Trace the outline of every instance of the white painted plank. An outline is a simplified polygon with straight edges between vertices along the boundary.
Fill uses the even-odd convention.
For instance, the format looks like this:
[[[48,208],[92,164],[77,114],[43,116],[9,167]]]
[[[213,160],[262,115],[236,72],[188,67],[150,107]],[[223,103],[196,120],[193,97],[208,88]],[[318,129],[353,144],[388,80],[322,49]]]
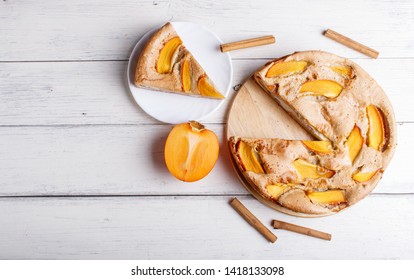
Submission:
[[[79,60],[126,59],[136,41],[149,29],[170,20],[179,21],[190,21],[203,25],[217,33],[225,42],[270,34],[277,36],[277,45],[233,52],[232,56],[248,58],[254,57],[263,58],[278,56],[298,50],[322,49],[350,57],[364,57],[358,53],[323,37],[320,33],[327,28],[331,28],[380,51],[380,57],[414,57],[414,36],[409,36],[414,28],[414,2],[409,0],[371,0],[362,2],[357,0],[329,1],[306,1],[298,0],[274,2],[270,0],[255,2],[244,0],[216,1],[156,0],[144,0],[139,2],[131,0],[113,1],[105,0],[81,1],[40,1],[27,0],[23,1],[0,1],[0,61],[43,60]]]
[[[169,11],[170,1],[166,0],[116,1],[102,0],[84,1],[80,0],[70,1],[44,1],[27,0],[23,1],[1,1],[0,7],[0,61],[26,61],[62,60],[127,59],[136,41],[149,30],[170,18]]]
[[[221,142],[221,152],[217,164],[211,173],[202,180],[195,183],[185,183],[175,179],[168,172],[164,163],[163,147],[171,125],[112,126],[96,126],[54,127],[0,127],[0,160],[1,196],[22,195],[120,195],[124,194],[145,195],[215,194],[219,195],[247,193],[239,182],[232,168],[227,147],[223,137],[224,126],[220,125],[211,125],[207,127],[216,132]],[[388,193],[413,193],[412,161],[414,154],[412,147],[412,139],[414,139],[414,123],[407,123],[398,126],[398,147],[394,158],[375,192]]]
[[[136,104],[130,94],[125,82],[126,76],[126,62],[72,62],[68,63],[58,62],[52,63],[0,63],[0,125],[33,125],[78,124],[154,124],[158,122],[145,114]],[[414,102],[412,79],[414,75],[414,59],[386,59],[382,60],[356,59],[355,61],[367,70],[375,78],[388,94],[395,109],[397,121],[414,121],[414,110],[412,109]],[[233,60],[234,70],[234,85],[240,84],[254,71],[268,60]],[[225,123],[226,112],[230,105],[234,92],[232,91],[226,102],[216,113],[203,121],[209,123]]]
[[[377,195],[369,197],[359,204],[334,216],[312,219],[296,218],[279,213],[262,205],[251,197],[241,197],[240,200],[268,227],[273,218],[310,227],[331,233],[333,241],[326,241],[289,232],[273,230],[278,237],[276,244],[269,243],[237,214],[228,203],[231,197],[162,197],[140,198],[133,197],[115,198],[74,198],[0,199],[0,259],[410,259],[414,258],[414,242],[412,233],[414,229],[414,195]]]
[[[114,126],[99,126],[53,127],[4,127],[0,128],[0,151],[0,177],[2,181],[0,191],[0,195],[51,195],[55,194],[68,195],[91,194],[140,194],[144,195],[157,194],[205,194],[216,193],[220,194],[239,193],[246,193],[233,172],[227,152],[227,146],[222,144],[220,159],[212,172],[205,179],[193,184],[181,182],[170,175],[165,165],[163,151],[166,138],[172,127],[168,125]],[[222,126],[215,125],[210,127],[222,138]]]

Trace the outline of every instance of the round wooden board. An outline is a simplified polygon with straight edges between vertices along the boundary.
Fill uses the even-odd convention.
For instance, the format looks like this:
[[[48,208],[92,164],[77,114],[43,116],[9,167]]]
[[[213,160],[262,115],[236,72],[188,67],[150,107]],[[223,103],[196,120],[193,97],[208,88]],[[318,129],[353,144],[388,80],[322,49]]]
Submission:
[[[231,136],[237,136],[259,138],[276,138],[296,140],[310,140],[314,138],[309,134],[282,108],[254,81],[253,77],[250,77],[241,87],[234,99],[228,114],[226,135],[228,140]],[[331,215],[334,213],[322,214],[305,214],[292,211],[262,197],[246,180],[234,161],[233,156],[231,156],[234,169],[243,185],[254,197],[267,206],[286,214],[301,217],[318,217]]]

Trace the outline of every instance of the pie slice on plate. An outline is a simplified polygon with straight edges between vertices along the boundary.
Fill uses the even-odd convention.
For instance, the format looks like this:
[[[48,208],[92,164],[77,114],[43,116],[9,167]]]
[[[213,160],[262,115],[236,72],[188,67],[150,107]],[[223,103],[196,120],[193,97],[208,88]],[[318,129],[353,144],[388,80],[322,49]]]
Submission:
[[[271,61],[257,71],[254,75],[256,82],[284,109],[307,131],[318,140],[309,141],[257,138],[247,138],[240,135],[229,138],[230,149],[237,167],[249,184],[259,195],[293,213],[316,215],[324,215],[337,212],[359,201],[374,189],[393,155],[396,145],[396,124],[391,104],[380,86],[361,68],[350,60],[329,53],[318,51],[308,51],[295,53],[285,57]]]
[[[198,96],[219,99],[225,98],[217,89],[211,80],[201,66],[194,57],[187,49],[171,23],[167,23],[154,34],[150,39],[142,52],[137,65],[135,76],[135,86],[156,90],[183,94],[191,96]]]

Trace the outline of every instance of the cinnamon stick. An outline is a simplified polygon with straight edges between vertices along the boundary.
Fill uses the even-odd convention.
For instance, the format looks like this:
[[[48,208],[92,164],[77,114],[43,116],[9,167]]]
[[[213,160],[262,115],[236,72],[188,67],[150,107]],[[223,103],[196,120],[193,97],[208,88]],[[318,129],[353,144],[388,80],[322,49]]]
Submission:
[[[269,241],[273,243],[277,240],[277,238],[268,228],[264,226],[262,222],[249,211],[237,198],[233,198],[230,203],[230,204],[245,220],[259,232]]]
[[[327,29],[323,34],[327,37],[336,41],[337,42],[349,47],[355,50],[373,58],[377,58],[379,54],[379,52],[375,50],[353,40],[345,36],[330,29]]]
[[[282,229],[302,234],[326,240],[331,240],[331,234],[323,232],[309,228],[300,226],[293,224],[277,220],[273,220],[273,227],[277,229]]]
[[[275,37],[272,35],[268,35],[270,36],[266,36],[249,39],[235,42],[228,43],[220,45],[221,52],[226,52],[235,50],[240,49],[253,47],[258,46],[275,43]]]

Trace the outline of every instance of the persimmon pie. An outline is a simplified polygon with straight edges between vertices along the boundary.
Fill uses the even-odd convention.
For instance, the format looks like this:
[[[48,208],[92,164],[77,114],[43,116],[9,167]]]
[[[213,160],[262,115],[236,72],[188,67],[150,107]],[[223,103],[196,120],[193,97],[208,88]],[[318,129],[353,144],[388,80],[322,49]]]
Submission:
[[[194,57],[183,44],[181,39],[171,23],[167,23],[156,32],[150,39],[142,52],[137,65],[135,76],[135,85],[139,87],[176,93],[179,93],[191,96],[199,96],[220,99],[225,98],[217,89],[209,77]]]
[[[341,210],[357,202],[373,190],[392,157],[396,146],[396,124],[391,104],[380,86],[360,67],[352,61],[329,53],[318,51],[308,51],[295,53],[268,63],[254,74],[255,81],[307,131],[314,136],[315,140],[258,139],[235,136],[229,139],[230,148],[238,167],[251,186],[264,198],[282,207],[292,214],[327,215]]]

